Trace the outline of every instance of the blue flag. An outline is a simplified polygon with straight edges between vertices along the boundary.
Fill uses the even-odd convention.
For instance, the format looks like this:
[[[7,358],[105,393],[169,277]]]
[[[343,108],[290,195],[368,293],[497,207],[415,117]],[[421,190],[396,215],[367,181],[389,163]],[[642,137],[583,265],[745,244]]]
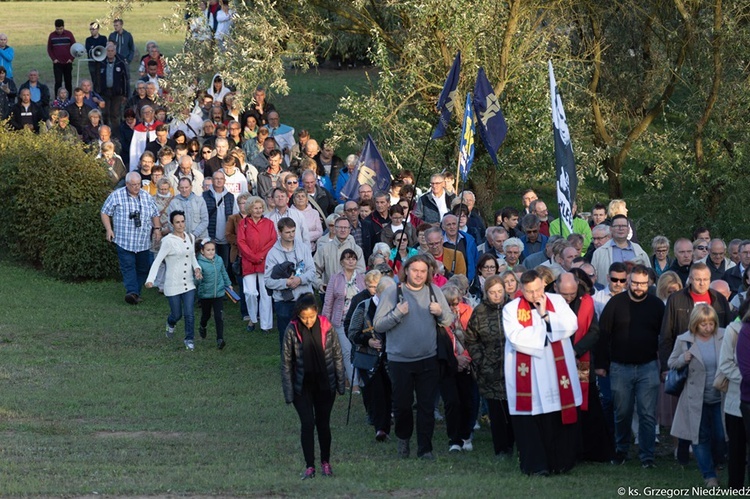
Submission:
[[[368,134],[367,139],[358,160],[357,165],[353,173],[341,191],[341,196],[349,200],[357,200],[359,196],[358,190],[360,185],[366,184],[371,186],[375,194],[379,191],[388,193],[391,182],[391,174],[376,146],[372,137]]]
[[[463,119],[462,130],[459,146],[459,153],[458,166],[460,175],[463,182],[466,182],[474,157],[475,148],[474,147],[475,121],[472,105],[471,93],[467,93],[465,111]]]
[[[441,113],[439,121],[431,138],[436,139],[445,136],[447,129],[449,125],[452,113],[457,103],[457,87],[459,79],[461,59],[459,50],[455,58],[444,85],[443,89],[439,97],[436,107]]]
[[[477,126],[482,140],[494,163],[497,165],[497,151],[507,135],[508,128],[496,96],[483,68],[480,67],[475,84],[474,94],[474,108],[477,119]]]
[[[557,183],[557,198],[561,223],[565,223],[571,233],[573,232],[573,216],[572,205],[576,198],[577,182],[576,168],[571,139],[564,110],[561,96],[557,87],[551,59],[548,63],[553,129],[554,147]]]

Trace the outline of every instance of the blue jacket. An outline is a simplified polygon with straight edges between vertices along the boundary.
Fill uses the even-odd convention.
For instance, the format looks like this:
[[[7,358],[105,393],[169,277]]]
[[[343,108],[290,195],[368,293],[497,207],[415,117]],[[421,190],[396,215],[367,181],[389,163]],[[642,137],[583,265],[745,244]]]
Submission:
[[[351,174],[347,169],[342,169],[338,175],[336,186],[334,192],[335,203],[339,204],[345,202],[346,200],[340,198],[341,191],[344,187],[350,178]]]
[[[111,89],[107,89],[107,71],[108,61],[106,58],[100,63],[99,70],[99,88],[102,96],[127,96],[129,92],[129,71],[127,63],[119,56],[115,54],[113,77],[113,85]]]
[[[214,257],[213,261],[209,260],[201,254],[198,254],[197,260],[202,272],[202,279],[196,282],[198,293],[198,298],[202,299],[217,298],[223,297],[225,293],[225,287],[231,286],[231,282],[228,275],[223,261],[221,257],[217,255]]]
[[[459,234],[464,238],[466,247],[465,258],[466,256],[467,276],[469,282],[472,282],[476,274],[476,267],[479,256],[476,242],[473,236],[464,231],[459,231]],[[453,250],[453,245],[449,247]],[[460,239],[459,240],[459,246],[460,244]]]

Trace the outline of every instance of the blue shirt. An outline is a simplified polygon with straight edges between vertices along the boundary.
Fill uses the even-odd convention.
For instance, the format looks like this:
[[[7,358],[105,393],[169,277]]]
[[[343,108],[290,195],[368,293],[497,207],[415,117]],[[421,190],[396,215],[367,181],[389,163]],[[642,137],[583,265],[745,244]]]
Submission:
[[[137,252],[149,250],[151,246],[152,218],[160,216],[158,210],[151,196],[145,190],[140,190],[137,196],[130,195],[125,186],[112,192],[107,198],[100,212],[111,217],[113,229],[115,235],[114,240],[115,244],[127,251]],[[137,218],[130,218],[133,213],[140,213],[140,227],[136,227]]]
[[[633,248],[632,243],[628,240],[626,248],[619,248],[613,241],[612,248],[612,263],[621,262],[634,261],[636,257],[635,252]]]

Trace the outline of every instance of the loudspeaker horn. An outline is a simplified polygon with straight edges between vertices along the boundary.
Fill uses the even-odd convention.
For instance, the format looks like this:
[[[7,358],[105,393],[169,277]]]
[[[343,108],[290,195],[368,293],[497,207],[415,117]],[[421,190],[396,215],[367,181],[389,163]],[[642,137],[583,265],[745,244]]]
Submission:
[[[86,50],[84,45],[80,43],[74,43],[70,48],[70,54],[75,58],[85,57],[86,55]]]
[[[103,61],[106,57],[106,48],[103,46],[96,46],[91,49],[90,54],[90,58],[97,62]]]

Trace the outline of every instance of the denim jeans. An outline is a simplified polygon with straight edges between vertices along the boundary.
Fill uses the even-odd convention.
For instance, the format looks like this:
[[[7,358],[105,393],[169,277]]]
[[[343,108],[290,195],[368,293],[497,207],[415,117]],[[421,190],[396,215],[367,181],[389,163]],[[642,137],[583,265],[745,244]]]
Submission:
[[[148,250],[137,252],[128,251],[117,245],[116,247],[120,268],[123,278],[123,283],[126,289],[126,293],[140,295],[142,287],[145,282],[148,275],[153,257],[152,253]]]
[[[194,310],[196,289],[194,289],[177,295],[167,297],[170,308],[170,314],[167,321],[170,326],[175,326],[184,313],[185,319],[185,340],[194,340]]]
[[[295,301],[278,301],[274,300],[273,307],[276,314],[278,332],[279,336],[280,350],[283,351],[283,342],[286,329],[291,320],[294,309]]]
[[[627,454],[631,444],[631,424],[635,401],[637,405],[639,424],[639,458],[642,463],[654,462],[656,412],[660,380],[659,365],[655,360],[644,364],[622,364],[611,362],[610,373],[615,419],[615,440],[617,453]]]
[[[697,445],[693,444],[693,450],[699,468],[704,479],[717,478],[712,448],[713,446],[718,444],[717,454],[721,456],[726,455],[726,448],[722,418],[721,402],[711,404],[703,403],[699,431],[699,441]]]

